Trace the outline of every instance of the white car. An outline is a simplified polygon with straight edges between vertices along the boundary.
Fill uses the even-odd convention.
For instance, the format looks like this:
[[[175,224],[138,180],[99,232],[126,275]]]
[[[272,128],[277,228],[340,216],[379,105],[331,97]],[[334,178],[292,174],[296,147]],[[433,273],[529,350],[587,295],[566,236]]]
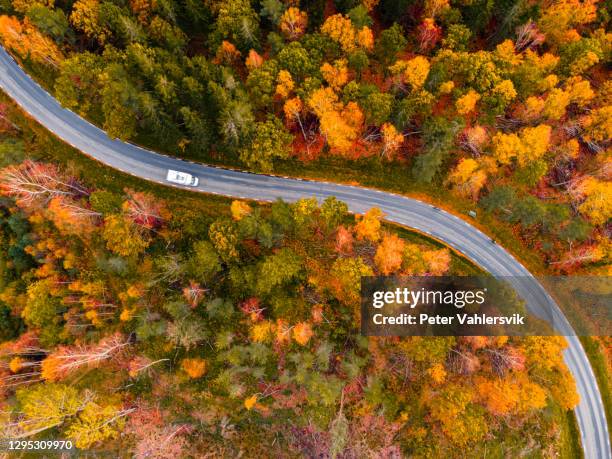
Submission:
[[[168,170],[166,180],[170,182],[182,185],[191,186],[197,186],[199,182],[199,178],[195,177],[188,173],[172,170]]]

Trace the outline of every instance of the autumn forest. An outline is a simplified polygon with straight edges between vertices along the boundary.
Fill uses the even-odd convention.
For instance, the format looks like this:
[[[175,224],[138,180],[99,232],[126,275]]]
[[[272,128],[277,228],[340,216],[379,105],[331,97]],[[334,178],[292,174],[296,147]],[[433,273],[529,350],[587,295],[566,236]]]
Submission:
[[[192,194],[146,183],[98,165],[54,138],[0,92],[0,425],[3,438],[68,438],[81,450],[118,457],[157,458],[243,457],[376,458],[499,457],[580,457],[580,436],[571,410],[579,403],[574,380],[562,358],[567,343],[563,337],[460,337],[366,338],[359,333],[360,278],[371,275],[482,275],[481,269],[439,242],[387,223],[379,208],[354,216],[338,198],[258,203]],[[610,275],[612,87],[609,72],[612,45],[610,0],[0,0],[0,42],[62,105],[104,129],[109,136],[181,158],[244,170],[372,186],[434,202],[488,231],[536,274]],[[609,411],[610,338],[585,340]]]

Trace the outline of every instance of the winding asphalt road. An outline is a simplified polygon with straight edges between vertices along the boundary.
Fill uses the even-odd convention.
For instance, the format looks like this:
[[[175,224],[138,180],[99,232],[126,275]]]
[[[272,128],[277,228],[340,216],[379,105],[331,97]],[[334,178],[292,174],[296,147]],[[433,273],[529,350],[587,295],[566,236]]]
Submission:
[[[535,278],[519,262],[482,232],[456,216],[414,199],[391,193],[360,187],[255,174],[217,168],[171,158],[136,146],[109,138],[106,133],[63,107],[27,75],[4,49],[0,46],[0,87],[28,114],[61,139],[87,155],[108,166],[141,178],[167,185],[164,179],[168,169],[188,172],[200,178],[197,191],[226,196],[264,201],[271,201],[281,198],[288,201],[294,201],[302,197],[315,196],[321,200],[332,195],[347,203],[353,213],[363,213],[376,205],[386,214],[386,220],[413,228],[449,245],[495,276],[508,277],[519,295],[526,300],[529,308],[539,316],[548,320],[568,338],[569,346],[564,353],[564,358],[576,381],[581,401],[575,411],[579,426],[585,457],[591,459],[612,459],[608,429],[600,392],[584,349],[567,321],[553,300]]]

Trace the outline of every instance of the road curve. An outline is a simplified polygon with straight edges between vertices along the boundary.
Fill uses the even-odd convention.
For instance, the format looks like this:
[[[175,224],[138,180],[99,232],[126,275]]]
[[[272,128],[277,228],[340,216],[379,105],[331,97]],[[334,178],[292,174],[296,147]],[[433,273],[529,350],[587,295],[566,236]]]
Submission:
[[[168,169],[186,171],[200,178],[197,191],[232,197],[268,201],[280,198],[292,202],[302,197],[315,196],[320,200],[332,195],[347,203],[353,213],[362,213],[374,206],[379,207],[386,215],[386,220],[413,228],[449,245],[495,276],[511,276],[514,288],[536,314],[548,319],[567,336],[569,347],[564,352],[564,358],[576,382],[581,401],[575,411],[580,431],[585,457],[589,459],[612,459],[608,429],[601,396],[595,377],[583,347],[554,301],[526,268],[504,249],[492,242],[488,236],[458,217],[417,200],[391,193],[360,187],[247,173],[197,164],[162,155],[125,142],[110,139],[105,132],[63,107],[23,71],[4,48],[0,47],[0,87],[28,114],[61,139],[87,155],[108,166],[141,178],[166,185],[165,174]]]

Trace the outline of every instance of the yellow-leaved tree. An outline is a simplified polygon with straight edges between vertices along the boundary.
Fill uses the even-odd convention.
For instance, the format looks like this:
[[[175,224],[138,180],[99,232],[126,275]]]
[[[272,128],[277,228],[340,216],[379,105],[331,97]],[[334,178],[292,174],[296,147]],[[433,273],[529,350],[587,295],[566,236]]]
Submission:
[[[612,105],[607,105],[594,110],[584,119],[583,124],[585,132],[585,138],[587,141],[596,143],[603,142],[612,138]]]
[[[383,214],[379,208],[374,207],[368,211],[362,216],[357,216],[357,223],[355,226],[355,231],[357,238],[361,240],[366,239],[376,243],[379,239],[380,241],[381,221]]]
[[[475,90],[470,89],[467,93],[458,99],[455,104],[457,112],[462,115],[466,115],[474,111],[476,104],[481,98],[479,94],[474,91]]]
[[[274,93],[284,99],[288,97],[291,92],[294,88],[295,85],[291,75],[288,71],[284,70],[280,70],[277,77],[277,85]]]
[[[588,80],[584,80],[581,76],[570,77],[565,83],[566,90],[569,94],[570,102],[578,104],[583,105],[587,103],[594,98],[595,94]]]
[[[330,37],[334,41],[338,43],[345,52],[352,52],[355,48],[356,33],[354,28],[350,19],[341,14],[334,14],[336,15],[329,16],[321,27],[321,33]]]
[[[70,21],[76,29],[82,31],[88,37],[95,40],[102,45],[112,36],[112,33],[104,21],[101,20],[101,6],[99,0],[79,0],[72,5],[72,12],[70,16]]]
[[[579,181],[571,188],[570,192],[575,199],[582,201],[578,208],[579,211],[590,219],[594,224],[598,225],[606,223],[612,216],[612,187],[609,182],[600,180],[594,177],[586,177]]]
[[[481,169],[479,164],[475,159],[469,158],[465,158],[460,160],[456,167],[449,175],[448,180],[460,194],[471,197],[473,199],[477,199],[479,192],[486,182],[487,176],[485,170]]]
[[[356,29],[349,18],[341,14],[335,14],[327,18],[321,28],[321,33],[326,35],[339,44],[344,52],[349,53],[353,52],[358,48],[362,48],[367,50],[371,50],[374,44],[373,32],[366,25],[360,29]]]
[[[547,152],[550,142],[550,138],[552,130],[550,126],[546,125],[540,125],[535,127],[529,127],[522,130],[518,135],[514,133],[507,134],[500,132],[495,135],[492,140],[494,156],[500,164],[510,164],[514,158],[518,165],[522,167],[535,160],[540,158]]]
[[[424,84],[430,71],[430,64],[426,57],[422,56],[417,56],[409,60],[397,60],[390,68],[391,73],[400,79],[401,82],[407,84],[413,90],[421,88]]]
[[[110,215],[105,218],[104,225],[103,235],[107,248],[117,254],[128,257],[134,256],[142,253],[149,246],[149,241],[143,237],[142,232],[138,230],[136,226],[125,218],[118,215]]]
[[[334,90],[338,90],[342,88],[348,81],[348,70],[347,63],[346,59],[341,59],[335,61],[333,65],[326,62],[322,65],[320,69],[324,79]]]
[[[547,402],[547,398],[544,389],[535,383],[529,380],[525,373],[518,373],[515,375],[507,376],[503,378],[490,379],[481,377],[476,378],[475,385],[478,395],[484,404],[487,410],[494,416],[504,416],[510,414],[525,414],[534,409],[540,409],[546,406]]]
[[[380,132],[381,130],[382,144],[383,148],[381,154],[382,156],[390,159],[393,155],[399,148],[403,142],[404,138],[401,132],[398,132],[394,125],[388,123],[384,123],[381,127]]]
[[[252,212],[252,208],[244,201],[234,200],[232,202],[230,210],[231,210],[232,218],[237,221],[238,221],[247,216]]]
[[[551,134],[552,130],[550,126],[544,124],[534,127],[529,127],[522,130],[520,136],[523,147],[522,152],[517,157],[518,164],[522,167],[534,160],[541,158],[547,152],[550,142]]]
[[[52,10],[54,7],[54,0],[12,0],[11,4],[14,10],[19,13],[25,15],[31,7],[38,5],[44,6]]]
[[[563,117],[565,114],[566,109],[570,102],[570,93],[567,92],[559,88],[553,88],[547,95],[542,113],[546,117],[552,120],[557,120]]]
[[[290,7],[282,14],[280,21],[280,28],[282,33],[290,40],[295,40],[301,37],[305,33],[308,22],[308,17],[306,12],[302,11],[295,7]]]
[[[573,27],[588,23],[594,20],[596,15],[596,0],[556,0],[547,2],[547,5],[543,8],[541,17],[538,21],[538,26],[546,36],[546,42],[554,46],[557,46],[567,41],[570,36],[568,33]]]
[[[101,404],[90,402],[85,407],[80,413],[78,417],[71,423],[66,432],[67,437],[73,439],[77,448],[83,449],[87,449],[99,442],[117,437],[122,432],[125,425],[125,418],[131,410],[122,410],[118,404]]]
[[[359,137],[364,121],[364,116],[358,105],[354,102],[350,102],[345,105],[337,99],[339,98],[330,87],[316,89],[308,100],[308,105],[319,119],[321,132],[326,139],[332,151],[342,154],[349,152],[354,143]]]

